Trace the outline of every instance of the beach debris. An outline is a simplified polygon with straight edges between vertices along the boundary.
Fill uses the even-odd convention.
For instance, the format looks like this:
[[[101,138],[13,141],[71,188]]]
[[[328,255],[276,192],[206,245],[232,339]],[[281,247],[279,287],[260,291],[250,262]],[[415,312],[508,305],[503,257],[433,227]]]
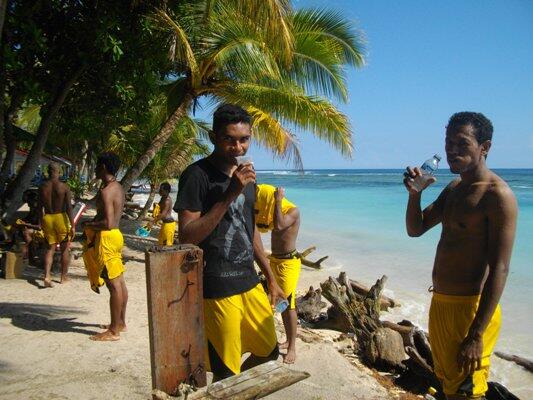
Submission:
[[[341,272],[338,278],[329,277],[325,282],[321,283],[322,294],[332,305],[328,311],[328,316],[335,316],[336,326],[343,332],[351,332],[355,333],[361,354],[369,365],[387,370],[397,369],[401,370],[406,369],[402,362],[407,358],[404,348],[402,337],[398,332],[383,326],[379,318],[381,307],[380,297],[387,277],[383,276],[364,294],[356,293],[347,277],[345,272]]]
[[[154,390],[152,393],[154,399],[161,400],[201,400],[224,399],[240,400],[259,399],[309,377],[309,373],[287,368],[275,361],[270,361],[245,371],[238,375],[233,376],[201,388],[194,392],[178,396],[171,396],[159,390]]]
[[[312,268],[317,269],[321,269],[322,267],[322,262],[323,262],[330,257],[329,256],[325,256],[316,261],[311,261],[306,258],[310,253],[316,250],[316,246],[312,246],[299,253],[301,260],[302,265]]]
[[[310,286],[308,292],[303,296],[296,297],[296,301],[298,317],[302,319],[307,322],[315,323],[324,318],[324,314],[322,311],[327,305],[322,299],[322,293],[320,288],[315,290],[312,285]]]
[[[494,354],[498,357],[507,361],[509,361],[513,362],[529,371],[529,372],[533,372],[533,361],[530,360],[516,355],[507,354],[502,352],[496,351]]]
[[[380,301],[380,307],[381,311],[388,311],[389,308],[399,307],[400,303],[393,299],[381,294]],[[349,279],[353,291],[361,295],[367,295],[370,290],[367,286],[355,280]]]

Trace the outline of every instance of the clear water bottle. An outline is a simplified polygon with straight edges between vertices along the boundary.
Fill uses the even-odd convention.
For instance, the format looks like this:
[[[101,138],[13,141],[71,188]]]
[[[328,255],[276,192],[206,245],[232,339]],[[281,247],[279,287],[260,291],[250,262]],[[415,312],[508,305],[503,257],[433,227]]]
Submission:
[[[419,192],[420,192],[428,180],[435,172],[438,168],[438,164],[441,159],[440,155],[435,154],[432,158],[425,161],[422,165],[420,169],[422,174],[421,176],[416,177],[413,183],[413,187]]]
[[[282,313],[288,308],[289,304],[287,300],[283,299],[279,301],[278,301],[275,307],[275,311],[279,313]]]

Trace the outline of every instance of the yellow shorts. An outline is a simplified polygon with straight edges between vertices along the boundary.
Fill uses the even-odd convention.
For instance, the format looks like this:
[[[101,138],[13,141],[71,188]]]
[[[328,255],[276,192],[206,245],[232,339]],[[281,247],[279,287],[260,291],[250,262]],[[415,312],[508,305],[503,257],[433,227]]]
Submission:
[[[32,234],[32,239],[36,241],[43,242],[45,241],[45,238],[43,230],[42,229],[40,230],[34,230]]]
[[[83,245],[83,259],[90,283],[91,289],[99,294],[99,288],[105,283],[104,279],[110,280],[119,277],[125,270],[122,260],[121,253],[123,245],[123,237],[119,229],[96,231],[86,227],[84,232],[87,238]]]
[[[265,357],[271,354],[277,347],[277,339],[275,330],[273,314],[269,300],[261,284],[243,293],[219,299],[204,299],[204,319],[207,344],[206,349],[206,361],[207,369],[219,376],[223,375],[224,367],[235,374],[239,374],[241,369],[241,359],[243,354],[249,352],[260,357]]]
[[[70,222],[67,214],[63,212],[64,213],[45,214],[43,218],[42,228],[46,240],[50,245],[53,244],[61,243],[69,239],[70,226]]]
[[[444,393],[448,395],[456,394],[471,397],[482,397],[488,389],[487,384],[490,362],[490,356],[497,340],[501,324],[501,309],[498,305],[483,335],[483,350],[481,364],[481,368],[470,375],[465,372],[461,371],[457,363],[457,357],[460,345],[466,336],[477,311],[480,296],[455,296],[433,293],[429,317],[429,336],[434,364],[434,372],[442,384]]]
[[[159,233],[158,240],[159,245],[172,246],[174,242],[174,235],[176,228],[176,222],[170,222],[166,223],[163,223]]]
[[[295,309],[296,303],[295,296],[296,298],[296,290],[301,268],[301,259],[296,257],[289,259],[280,259],[270,256],[270,266],[278,284],[283,291],[289,303],[289,309]]]

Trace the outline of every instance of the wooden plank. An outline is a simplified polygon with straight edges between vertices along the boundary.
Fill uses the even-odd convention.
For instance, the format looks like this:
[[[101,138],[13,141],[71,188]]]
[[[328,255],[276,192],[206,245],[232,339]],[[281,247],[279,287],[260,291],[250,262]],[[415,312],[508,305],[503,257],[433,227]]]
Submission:
[[[215,383],[185,396],[176,397],[170,396],[163,392],[155,390],[152,392],[155,399],[162,400],[200,400],[228,399],[237,400],[259,399],[309,377],[309,373],[300,371],[293,370],[281,365],[275,361],[270,361],[239,374]]]
[[[198,248],[187,244],[162,248],[156,246],[146,251],[146,273],[152,380],[152,387],[173,395],[180,383],[185,382],[200,387],[206,385],[204,328],[203,323],[203,285],[202,278],[203,262],[202,251]]]

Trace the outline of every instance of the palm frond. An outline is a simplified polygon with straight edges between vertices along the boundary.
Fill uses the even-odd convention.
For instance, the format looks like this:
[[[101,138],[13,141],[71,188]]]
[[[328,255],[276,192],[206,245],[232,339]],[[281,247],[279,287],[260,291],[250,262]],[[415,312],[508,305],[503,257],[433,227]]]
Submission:
[[[159,23],[160,28],[169,30],[173,33],[171,45],[169,49],[169,58],[173,61],[177,62],[190,69],[193,75],[198,74],[198,67],[195,55],[190,43],[189,38],[186,32],[180,24],[175,18],[171,18],[167,12],[160,9],[153,14],[153,18]]]
[[[288,82],[273,86],[257,83],[239,83],[232,85],[226,85],[219,88],[217,95],[226,101],[238,104],[247,108],[252,106],[261,109],[270,114],[284,126],[291,125],[301,130],[310,132],[319,139],[327,141],[345,156],[350,157],[353,149],[351,138],[351,129],[347,117],[338,110],[328,101],[319,97],[306,95],[302,89]]]
[[[338,46],[341,51],[342,58],[341,62],[346,63],[351,66],[358,67],[362,67],[365,62],[365,39],[361,31],[355,29],[353,23],[342,16],[340,12],[331,10],[311,8],[312,9],[302,9],[295,11],[292,15],[292,24],[296,41],[303,36],[309,40],[322,41],[330,41]],[[329,46],[334,49],[331,43]]]
[[[204,79],[212,77],[214,73],[225,76],[231,79],[246,80],[255,80],[266,76],[277,80],[280,76],[280,70],[277,60],[277,54],[268,41],[265,30],[258,27],[257,22],[242,15],[235,15],[236,10],[219,4],[217,8],[217,13],[210,23],[210,35],[203,39],[206,46],[205,51],[202,55],[203,60],[201,74]]]
[[[294,82],[305,89],[309,93],[321,94],[327,96],[332,96],[342,101],[347,102],[347,92],[345,74],[342,61],[339,57],[337,52],[332,48],[335,44],[330,41],[316,41],[306,36],[299,36],[296,41],[294,57],[292,67],[287,75]]]
[[[296,136],[287,130],[270,114],[254,106],[248,106],[247,110],[253,118],[253,123],[252,127],[254,132],[255,141],[260,145],[274,152],[275,155],[289,162],[292,160],[296,169],[303,170],[303,163]]]

